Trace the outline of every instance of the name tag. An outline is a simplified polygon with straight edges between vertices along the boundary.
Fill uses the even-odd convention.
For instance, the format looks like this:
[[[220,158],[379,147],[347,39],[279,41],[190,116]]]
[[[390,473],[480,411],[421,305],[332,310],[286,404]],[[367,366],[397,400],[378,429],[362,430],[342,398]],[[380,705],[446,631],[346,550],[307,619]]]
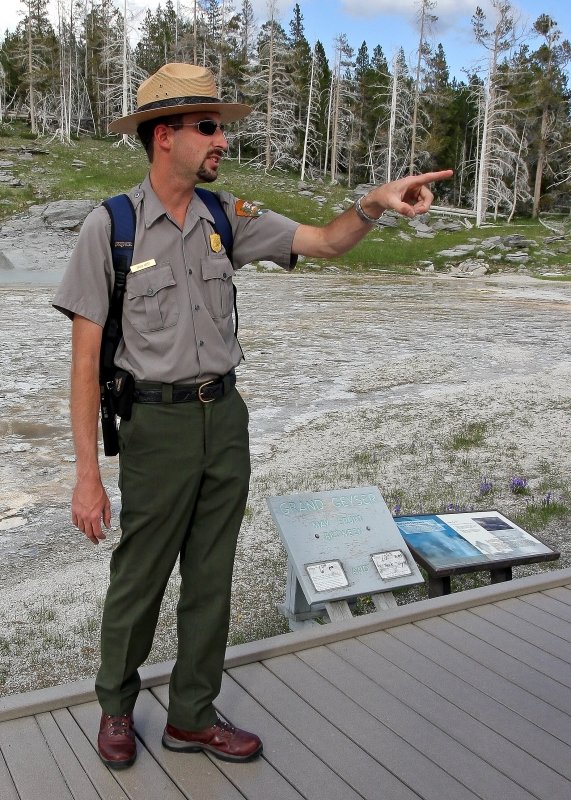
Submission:
[[[130,271],[133,272],[137,272],[142,270],[148,268],[152,267],[156,265],[155,259],[149,259],[151,260],[144,261],[131,266]]]

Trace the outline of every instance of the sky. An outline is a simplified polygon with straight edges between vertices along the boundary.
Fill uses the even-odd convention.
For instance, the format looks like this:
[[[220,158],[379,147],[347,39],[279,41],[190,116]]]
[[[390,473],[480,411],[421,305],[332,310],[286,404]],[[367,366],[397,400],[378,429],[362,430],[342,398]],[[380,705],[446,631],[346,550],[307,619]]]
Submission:
[[[380,45],[389,61],[401,45],[410,64],[415,64],[419,35],[416,17],[420,0],[300,0],[299,4],[303,17],[306,37],[311,45],[319,38],[331,60],[335,37],[344,32],[355,51],[366,40],[370,54],[376,45]],[[442,42],[452,77],[464,79],[464,68],[472,71],[484,60],[485,51],[475,43],[470,22],[477,5],[490,9],[489,0],[433,0],[436,4],[432,12],[439,17],[428,40],[433,47]],[[528,31],[541,13],[549,14],[558,24],[564,38],[571,39],[571,3],[560,0],[512,0],[512,6],[520,16],[520,26]],[[0,31],[13,30],[19,20],[18,12],[23,6],[21,0],[1,0]],[[295,3],[288,0],[274,0],[280,15],[280,20],[288,33]],[[155,8],[159,0],[127,0],[129,10],[142,19],[146,8]],[[257,20],[263,22],[268,18],[267,0],[252,0]],[[57,0],[50,0],[54,21],[57,17]],[[193,5],[192,0],[179,0],[182,10]],[[234,0],[234,5],[238,10],[242,0]],[[124,0],[115,0],[122,9]]]

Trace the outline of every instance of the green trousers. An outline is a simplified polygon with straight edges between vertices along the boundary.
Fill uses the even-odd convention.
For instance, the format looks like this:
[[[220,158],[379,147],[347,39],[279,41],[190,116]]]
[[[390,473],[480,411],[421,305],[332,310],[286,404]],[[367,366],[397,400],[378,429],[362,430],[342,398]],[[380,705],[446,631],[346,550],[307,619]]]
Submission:
[[[216,717],[212,702],[220,690],[229,623],[232,572],[237,539],[247,499],[250,470],[247,407],[236,389],[212,403],[134,404],[131,420],[121,422],[120,437],[121,538],[111,558],[110,582],[103,613],[101,637],[101,664],[96,681],[96,693],[105,714],[125,714],[133,709],[140,686],[138,669],[150,652],[163,595],[178,557],[181,583],[177,612],[178,646],[176,662],[171,676],[168,721],[176,727],[195,731],[212,725]]]

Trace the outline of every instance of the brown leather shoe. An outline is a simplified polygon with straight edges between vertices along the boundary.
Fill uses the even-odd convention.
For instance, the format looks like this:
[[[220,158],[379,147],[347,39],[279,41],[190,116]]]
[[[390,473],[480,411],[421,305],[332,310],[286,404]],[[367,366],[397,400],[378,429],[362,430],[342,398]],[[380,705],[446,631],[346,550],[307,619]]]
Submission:
[[[101,719],[98,741],[98,749],[100,757],[105,764],[113,769],[121,769],[131,766],[136,758],[136,740],[132,714],[118,715],[110,715],[103,713]]]
[[[162,743],[167,749],[180,752],[194,752],[202,750],[208,751],[221,760],[237,762],[246,762],[256,757],[262,752],[263,746],[261,741],[257,735],[235,727],[219,718],[216,723],[210,727],[200,731],[190,731],[179,729],[169,724],[165,728],[162,739]]]

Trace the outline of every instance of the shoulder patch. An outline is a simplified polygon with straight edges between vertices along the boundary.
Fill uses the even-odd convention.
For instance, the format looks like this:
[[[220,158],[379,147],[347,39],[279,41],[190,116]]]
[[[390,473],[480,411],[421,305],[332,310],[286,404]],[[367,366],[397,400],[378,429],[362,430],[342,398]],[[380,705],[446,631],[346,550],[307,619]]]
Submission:
[[[236,215],[241,217],[256,218],[267,212],[267,209],[263,209],[256,204],[249,201],[241,200],[237,200],[235,206]]]

